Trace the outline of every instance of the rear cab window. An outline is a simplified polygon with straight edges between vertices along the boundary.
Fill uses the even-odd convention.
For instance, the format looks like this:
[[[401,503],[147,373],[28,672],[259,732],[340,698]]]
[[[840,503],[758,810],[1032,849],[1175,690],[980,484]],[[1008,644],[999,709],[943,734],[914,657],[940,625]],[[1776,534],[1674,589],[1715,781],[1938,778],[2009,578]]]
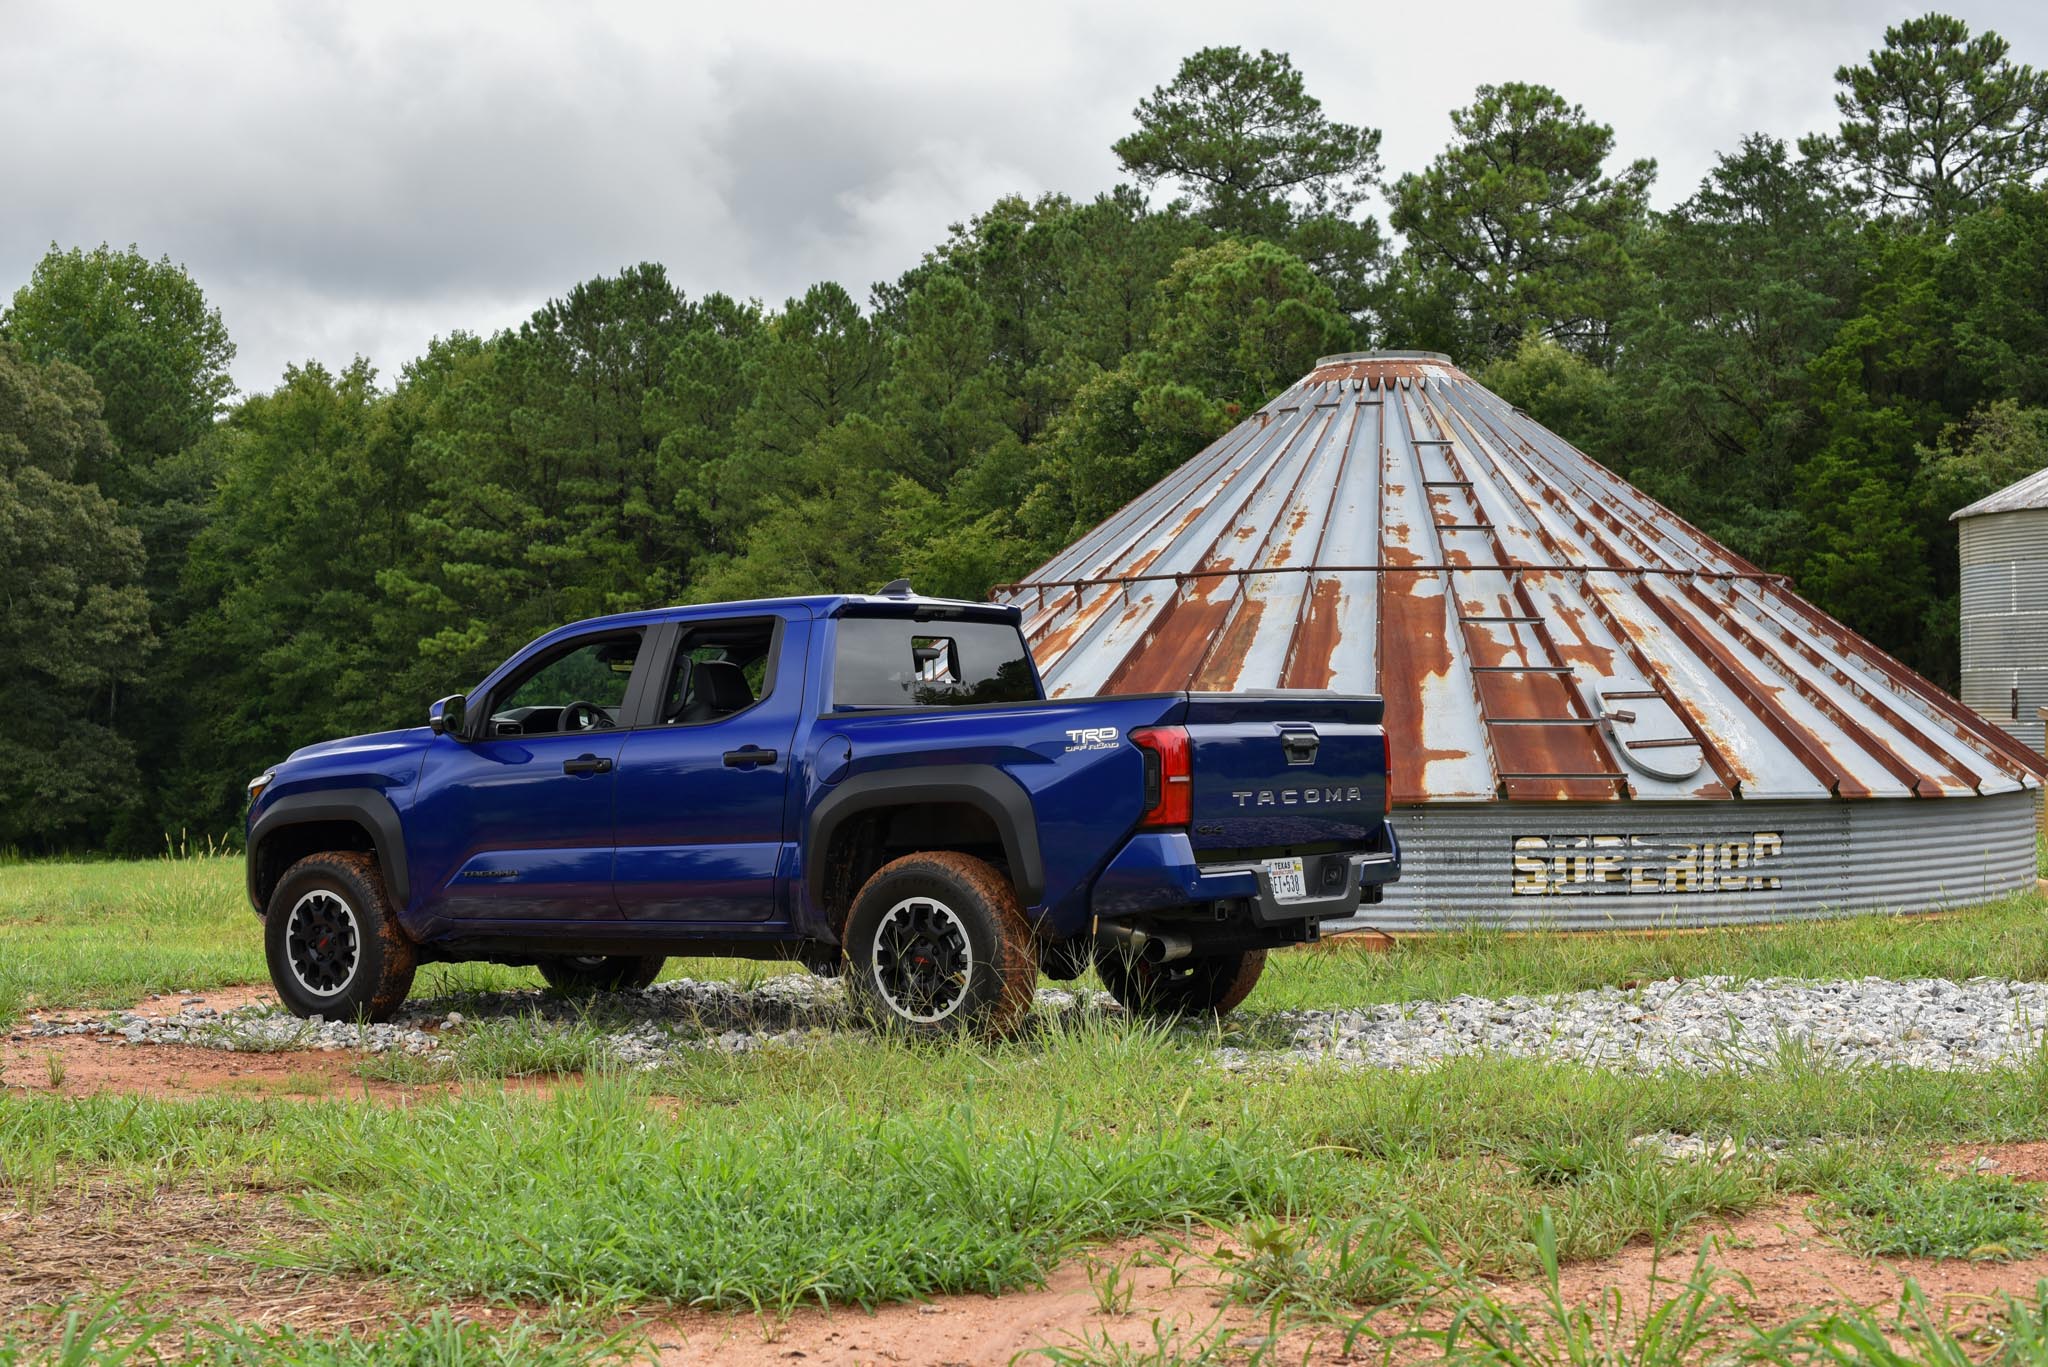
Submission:
[[[837,621],[832,704],[836,708],[958,707],[1036,701],[1043,697],[1022,633],[1009,621],[940,616],[915,621],[911,617],[847,615]]]

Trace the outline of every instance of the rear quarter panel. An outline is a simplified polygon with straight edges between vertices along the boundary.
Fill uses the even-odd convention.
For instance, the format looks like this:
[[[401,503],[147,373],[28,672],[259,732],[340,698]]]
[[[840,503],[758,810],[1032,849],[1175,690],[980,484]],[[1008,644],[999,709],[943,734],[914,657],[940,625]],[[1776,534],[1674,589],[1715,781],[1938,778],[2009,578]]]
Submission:
[[[1127,840],[1141,812],[1143,776],[1141,753],[1127,741],[1129,730],[1170,720],[1183,705],[1180,695],[1153,695],[961,708],[825,713],[815,721],[805,743],[805,812],[809,812],[832,786],[858,774],[941,765],[977,765],[1000,771],[991,780],[1015,782],[1027,795],[1035,819],[1044,872],[1044,898],[1028,911],[1062,935],[1076,933],[1088,920],[1088,893],[1096,876]],[[807,905],[806,916],[822,924],[824,909]]]

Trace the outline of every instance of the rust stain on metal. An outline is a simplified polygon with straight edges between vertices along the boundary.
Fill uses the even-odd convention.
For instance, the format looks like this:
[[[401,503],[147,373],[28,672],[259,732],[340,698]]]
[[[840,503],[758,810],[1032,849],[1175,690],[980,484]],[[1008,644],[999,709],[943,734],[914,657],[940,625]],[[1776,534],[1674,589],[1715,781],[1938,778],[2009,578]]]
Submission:
[[[1144,636],[1141,648],[1134,649],[1118,666],[1103,687],[1105,694],[1155,692],[1187,688],[1215,635],[1228,614],[1228,602],[1206,599],[1176,601]]]
[[[1438,582],[1437,575],[1391,572],[1383,578],[1379,620],[1380,693],[1385,700],[1384,722],[1390,754],[1395,757],[1392,800],[1396,803],[1422,801],[1433,795],[1427,787],[1427,770],[1432,761],[1468,758],[1467,751],[1427,748],[1423,732],[1426,705],[1425,690],[1429,681],[1447,681],[1455,665],[1446,635],[1441,600],[1436,594],[1421,596],[1416,590],[1423,581]]]
[[[1323,689],[1329,687],[1333,677],[1336,651],[1343,638],[1343,624],[1340,613],[1342,586],[1337,579],[1318,580],[1308,596],[1307,610],[1293,639],[1281,675],[1281,687]]]
[[[1246,656],[1256,635],[1265,605],[1261,599],[1246,599],[1236,613],[1231,616],[1220,637],[1214,641],[1204,660],[1200,664],[1191,686],[1197,690],[1230,691],[1235,687]]]
[[[1615,650],[1595,642],[1587,632],[1584,622],[1587,612],[1577,607],[1560,601],[1553,595],[1545,595],[1552,619],[1570,629],[1569,638],[1558,638],[1557,643],[1560,650],[1572,664],[1583,666],[1589,677],[1607,677],[1615,674]]]

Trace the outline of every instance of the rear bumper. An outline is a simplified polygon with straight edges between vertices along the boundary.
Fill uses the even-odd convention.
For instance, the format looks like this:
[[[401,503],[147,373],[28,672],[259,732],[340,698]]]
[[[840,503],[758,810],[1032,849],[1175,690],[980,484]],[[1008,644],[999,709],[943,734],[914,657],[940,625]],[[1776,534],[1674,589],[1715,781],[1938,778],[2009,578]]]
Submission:
[[[1373,890],[1399,879],[1400,848],[1391,826],[1387,828],[1387,850],[1306,857],[1312,888],[1335,884],[1323,861],[1341,861],[1341,885],[1324,895],[1287,902],[1274,897],[1266,871],[1257,863],[1200,864],[1185,832],[1148,832],[1134,836],[1098,878],[1090,902],[1091,914],[1104,919],[1118,919],[1231,900],[1243,900],[1259,925],[1351,917],[1363,901],[1378,901]]]

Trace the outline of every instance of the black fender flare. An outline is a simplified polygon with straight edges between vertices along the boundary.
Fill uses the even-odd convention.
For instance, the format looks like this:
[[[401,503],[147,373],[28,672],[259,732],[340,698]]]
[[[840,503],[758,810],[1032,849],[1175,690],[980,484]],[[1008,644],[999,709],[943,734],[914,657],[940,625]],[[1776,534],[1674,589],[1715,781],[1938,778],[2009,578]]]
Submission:
[[[282,829],[317,821],[350,821],[364,828],[370,834],[387,890],[394,903],[401,909],[409,905],[409,878],[402,824],[396,809],[382,791],[368,788],[337,788],[291,794],[276,798],[252,824],[247,840],[246,873],[248,896],[260,915],[265,909],[257,895],[258,870],[264,841]]]
[[[957,803],[973,807],[989,818],[1001,838],[1012,881],[1021,902],[1028,907],[1043,899],[1045,879],[1035,811],[1028,793],[1011,776],[991,765],[944,765],[895,770],[879,770],[855,776],[835,786],[813,807],[808,820],[805,849],[806,882],[813,904],[823,910],[828,869],[825,856],[838,829],[849,819],[869,812],[922,803]]]

